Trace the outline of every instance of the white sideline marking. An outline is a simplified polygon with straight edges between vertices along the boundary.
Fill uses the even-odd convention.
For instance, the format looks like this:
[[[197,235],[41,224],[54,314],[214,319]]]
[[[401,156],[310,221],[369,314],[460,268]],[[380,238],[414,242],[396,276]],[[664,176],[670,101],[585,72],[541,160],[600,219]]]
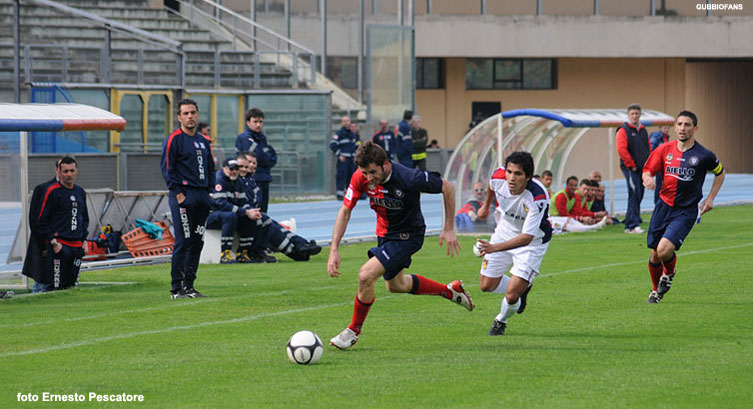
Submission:
[[[596,270],[605,268],[635,264],[647,263],[647,259],[639,261],[635,261],[615,263],[567,270],[546,274],[541,273],[540,277],[549,277],[567,274],[575,272],[580,272],[592,270]],[[748,243],[711,249],[692,251],[681,253],[676,253],[677,257],[714,252],[728,250],[737,248],[753,246],[753,242]]]
[[[283,290],[275,292],[257,294],[257,293],[238,296],[220,297],[214,298],[214,297],[181,301],[168,301],[163,305],[156,306],[137,309],[115,311],[78,317],[69,318],[61,320],[53,320],[29,322],[17,325],[0,324],[0,328],[25,328],[42,325],[81,321],[86,320],[106,317],[114,315],[138,313],[161,310],[161,309],[176,308],[196,305],[213,302],[254,297],[277,296],[294,293],[301,290]],[[311,288],[306,288],[305,291],[314,290],[325,290],[343,287],[341,286],[330,285],[321,287]],[[36,295],[48,294],[50,293],[42,293]]]

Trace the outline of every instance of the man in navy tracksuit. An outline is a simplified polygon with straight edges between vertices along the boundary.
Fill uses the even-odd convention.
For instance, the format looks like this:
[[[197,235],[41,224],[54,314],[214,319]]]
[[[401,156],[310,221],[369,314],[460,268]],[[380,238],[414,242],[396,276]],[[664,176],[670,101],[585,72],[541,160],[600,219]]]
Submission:
[[[413,112],[407,109],[404,113],[403,120],[398,123],[397,130],[396,158],[399,163],[409,168],[413,168],[413,161],[412,156],[413,152],[412,129],[410,122],[413,116]]]
[[[215,167],[211,150],[211,140],[197,132],[198,107],[195,101],[186,98],[178,103],[178,121],[182,125],[163,142],[161,162],[162,174],[169,190],[169,204],[171,211],[175,236],[175,244],[172,256],[171,281],[172,288],[171,299],[204,297],[193,288],[203,245],[203,236],[212,201],[210,194],[215,185]]]
[[[46,291],[64,289],[77,285],[81,262],[84,255],[89,221],[85,190],[74,183],[77,176],[77,163],[72,157],[66,156],[60,160],[57,166],[58,170],[59,180],[47,186],[38,209],[33,210],[38,213],[36,217],[36,229],[38,234],[46,240],[46,267],[45,276],[40,277],[39,282],[49,284],[39,291]]]
[[[396,141],[396,137],[393,131],[389,129],[389,125],[387,119],[381,119],[380,122],[380,130],[373,136],[372,141],[382,147],[388,155],[388,159],[392,160],[396,159],[394,153]]]
[[[235,159],[226,159],[223,164],[222,169],[216,173],[216,184],[211,195],[213,200],[212,209],[207,221],[207,228],[222,230],[221,237],[221,254],[220,263],[225,264],[237,262],[246,263],[257,262],[253,257],[252,249],[254,241],[258,239],[260,229],[257,227],[256,220],[262,217],[259,209],[251,206],[247,198],[246,184],[239,176],[239,162]],[[231,255],[235,232],[239,232],[239,248],[235,258]]]
[[[265,248],[272,248],[297,261],[308,261],[311,256],[319,253],[321,249],[314,240],[307,240],[279,223],[262,212],[261,217],[255,221],[261,230],[254,244],[255,251],[251,253],[253,259],[257,262],[276,262],[277,260],[261,251]],[[249,200],[249,204],[253,209],[257,203],[257,193],[259,189],[254,182],[253,175],[257,167],[257,159],[253,153],[247,153],[236,158],[240,165],[240,177],[246,184],[246,195]]]
[[[330,148],[334,153],[337,158],[336,177],[337,200],[343,200],[344,196],[344,192],[356,167],[354,160],[355,153],[360,143],[360,139],[350,130],[350,117],[344,116],[341,120],[341,128],[333,136],[330,144]]]
[[[644,188],[641,178],[641,173],[650,152],[650,145],[647,130],[640,122],[641,108],[638,104],[631,104],[627,110],[629,121],[624,123],[618,130],[616,134],[617,144],[617,149],[620,159],[620,167],[626,179],[628,190],[628,201],[626,214],[624,222],[626,233],[635,234],[645,233],[640,226],[642,219],[640,215],[640,205],[644,195]]]
[[[258,170],[254,178],[261,191],[261,197],[260,208],[261,212],[266,213],[268,208],[269,196],[269,186],[272,179],[271,174],[271,168],[275,166],[277,161],[277,155],[275,150],[268,142],[266,137],[262,132],[264,118],[264,114],[259,108],[252,108],[245,114],[246,126],[245,131],[237,136],[236,143],[236,150],[238,154],[245,152],[255,152],[258,162]]]

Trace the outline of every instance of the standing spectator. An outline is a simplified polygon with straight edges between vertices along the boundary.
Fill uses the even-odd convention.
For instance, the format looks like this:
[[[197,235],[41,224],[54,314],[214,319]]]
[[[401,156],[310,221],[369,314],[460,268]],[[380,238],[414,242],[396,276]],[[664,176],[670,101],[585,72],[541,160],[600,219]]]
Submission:
[[[258,108],[252,108],[245,114],[246,126],[244,132],[238,135],[236,141],[236,147],[237,153],[246,152],[253,152],[257,155],[258,165],[257,172],[254,178],[261,191],[260,211],[267,213],[269,197],[269,186],[272,179],[271,172],[271,168],[275,166],[277,162],[277,154],[275,150],[268,142],[266,137],[262,132],[264,120],[264,112]]]
[[[654,174],[661,173],[671,176],[660,192],[660,201],[654,208],[647,236],[647,245],[650,250],[648,267],[653,287],[648,299],[648,303],[658,303],[672,286],[675,273],[676,253],[694,225],[698,216],[713,209],[713,202],[723,183],[725,176],[725,170],[715,154],[694,140],[694,135],[699,129],[696,115],[688,111],[681,111],[677,116],[674,129],[678,139],[670,143],[666,143],[652,152],[642,171],[642,181],[646,188],[651,189],[655,188]],[[712,172],[715,176],[709,195],[701,202],[703,186],[707,172]]]
[[[52,291],[52,283],[47,279],[46,268],[46,237],[39,233],[38,223],[41,206],[46,192],[49,187],[59,181],[59,170],[60,160],[58,159],[55,163],[54,169],[56,177],[49,180],[38,185],[34,188],[31,200],[29,206],[28,220],[30,232],[30,239],[28,244],[23,266],[22,273],[28,277],[34,279],[33,293]]]
[[[553,175],[551,171],[550,170],[546,170],[542,172],[541,181],[542,183],[545,187],[551,199],[552,195],[552,192],[550,188],[552,183],[553,183]]]
[[[394,132],[389,128],[389,124],[386,119],[382,119],[379,124],[380,128],[378,132],[374,134],[371,141],[377,144],[384,149],[388,156],[389,161],[395,159],[395,150],[396,138]]]
[[[426,152],[428,141],[428,134],[427,130],[421,127],[422,123],[422,119],[419,115],[415,115],[412,120],[412,127],[411,131],[413,146],[412,161],[413,159],[413,167],[426,172]]]
[[[399,122],[396,130],[397,138],[396,151],[397,161],[404,166],[411,168],[413,167],[413,158],[412,160],[413,146],[410,122],[413,116],[413,112],[409,110],[404,111],[403,120]]]
[[[659,131],[651,133],[649,136],[651,147],[651,152],[658,148],[662,144],[668,142],[669,138],[669,133],[670,127],[666,125],[661,126]],[[656,186],[654,190],[654,203],[655,205],[659,202],[660,198],[660,192],[662,185],[662,172],[656,174],[655,178]]]
[[[620,166],[627,183],[628,191],[628,201],[626,214],[624,222],[626,233],[639,234],[645,231],[639,226],[642,222],[640,215],[640,206],[644,193],[644,188],[641,178],[641,172],[650,152],[650,146],[646,128],[640,123],[641,107],[637,104],[632,104],[627,107],[628,120],[618,130],[616,135],[618,152],[620,159]]]
[[[358,137],[352,132],[350,120],[348,116],[341,117],[341,127],[333,136],[330,144],[330,148],[334,153],[337,159],[336,176],[336,191],[337,200],[343,200],[345,188],[346,188],[351,176],[356,169],[354,158],[356,150],[360,144]]]
[[[45,238],[46,248],[46,268],[39,282],[46,285],[37,288],[36,283],[34,292],[41,292],[64,289],[77,285],[81,262],[84,255],[89,222],[85,190],[74,183],[78,173],[76,160],[68,155],[59,160],[58,171],[59,180],[47,186],[45,190],[35,223],[38,235]]]
[[[221,169],[216,175],[216,184],[211,195],[213,200],[212,209],[207,220],[207,228],[214,229],[221,229],[221,249],[220,264],[226,264],[238,262],[243,263],[259,262],[258,258],[252,257],[253,253],[251,251],[255,241],[259,240],[259,229],[255,221],[261,218],[261,214],[258,208],[252,208],[247,199],[246,183],[239,178],[240,164],[236,159],[226,159]],[[236,231],[239,233],[239,246],[237,254],[233,257],[232,248]]]
[[[189,98],[178,102],[178,121],[181,126],[163,141],[161,161],[162,174],[169,191],[168,202],[170,207],[175,236],[175,243],[172,256],[171,277],[171,299],[196,298],[205,296],[194,288],[200,257],[204,242],[205,225],[212,203],[210,193],[215,185],[215,167],[209,139],[197,132],[197,123],[199,115],[197,103]]]
[[[404,270],[410,266],[412,255],[421,249],[424,239],[426,226],[420,207],[421,192],[442,194],[444,202],[444,225],[439,237],[439,246],[447,241],[447,255],[452,256],[459,253],[460,247],[454,232],[454,186],[435,172],[423,172],[389,161],[382,148],[368,140],[357,151],[356,160],[359,170],[353,174],[345,199],[335,221],[327,268],[330,278],[341,276],[339,246],[358,199],[363,192],[369,196],[372,208],[377,216],[378,245],[369,250],[369,260],[360,267],[358,274],[358,287],[354,303],[352,320],[348,327],[330,340],[331,344],[339,349],[348,349],[357,342],[364,322],[375,300],[374,286],[380,277],[384,278],[388,291],[395,293],[405,293],[440,296],[460,305],[471,311],[475,307],[459,279],[445,285],[417,274],[406,275]]]
[[[534,280],[540,271],[540,266],[552,235],[552,228],[548,220],[549,198],[540,182],[533,180],[534,162],[529,152],[514,152],[506,158],[505,168],[498,168],[491,177],[484,204],[479,211],[479,216],[487,217],[493,199],[501,210],[498,223],[494,233],[489,241],[478,239],[483,260],[480,272],[480,287],[483,292],[492,292],[504,295],[501,304],[501,310],[496,316],[488,333],[493,336],[504,335],[508,319],[523,312],[527,304],[527,296],[531,289]],[[510,277],[505,274],[511,266]]]

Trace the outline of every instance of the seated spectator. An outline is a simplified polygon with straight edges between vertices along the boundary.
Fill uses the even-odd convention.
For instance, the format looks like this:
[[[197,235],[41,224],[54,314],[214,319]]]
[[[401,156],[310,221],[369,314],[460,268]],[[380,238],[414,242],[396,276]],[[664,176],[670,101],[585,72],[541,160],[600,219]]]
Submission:
[[[483,204],[486,192],[484,184],[477,182],[473,184],[472,197],[465,205],[458,210],[455,217],[455,224],[459,232],[471,232],[475,230],[475,223],[479,220],[477,213]]]
[[[579,187],[575,194],[579,196],[580,202],[580,206],[577,210],[576,213],[582,216],[588,216],[594,218],[593,223],[584,222],[585,225],[594,224],[606,216],[606,212],[595,212],[591,210],[594,200],[593,184],[596,184],[589,179],[582,179],[579,184]]]
[[[551,185],[553,181],[553,175],[551,171],[550,170],[546,170],[542,172],[541,180],[542,184],[546,187],[551,199],[552,196]]]
[[[439,147],[438,142],[436,139],[432,139],[428,145],[427,144],[427,149],[440,149],[440,145]]]
[[[586,210],[584,211],[580,196],[576,193],[578,182],[577,176],[570,176],[566,182],[566,188],[558,192],[551,198],[550,213],[551,216],[570,217],[587,225],[591,225],[598,222],[593,212]]]
[[[550,216],[549,219],[553,229],[553,234],[561,234],[567,232],[582,232],[599,229],[608,223],[608,218],[604,217],[601,221],[592,225],[586,225],[578,221],[571,217]]]
[[[321,247],[313,240],[308,240],[296,234],[292,226],[286,226],[269,217],[266,213],[261,213],[261,218],[256,221],[262,229],[260,246],[262,249],[269,248],[279,251],[295,261],[308,261],[311,255],[315,255],[321,252]],[[249,198],[249,204],[254,208],[258,203],[258,188],[254,182],[253,175],[257,166],[257,160],[253,151],[239,156],[238,160],[241,165],[240,170],[240,174],[246,186],[247,197]],[[274,259],[274,257],[262,254],[257,257],[269,259]]]
[[[598,212],[602,211],[606,213],[607,223],[609,225],[615,225],[621,223],[618,219],[612,216],[607,213],[604,200],[605,190],[604,186],[599,185],[596,181],[592,179],[595,184],[592,188],[594,197],[593,203],[591,206],[591,211]]]
[[[239,162],[235,159],[226,159],[216,176],[216,184],[211,195],[213,202],[206,226],[210,229],[221,229],[221,252],[220,263],[227,264],[238,262],[246,263],[263,262],[257,256],[261,230],[255,221],[261,218],[261,213],[259,209],[251,206],[247,199],[246,186],[239,178]],[[233,257],[232,248],[236,230],[240,235],[237,257]]]

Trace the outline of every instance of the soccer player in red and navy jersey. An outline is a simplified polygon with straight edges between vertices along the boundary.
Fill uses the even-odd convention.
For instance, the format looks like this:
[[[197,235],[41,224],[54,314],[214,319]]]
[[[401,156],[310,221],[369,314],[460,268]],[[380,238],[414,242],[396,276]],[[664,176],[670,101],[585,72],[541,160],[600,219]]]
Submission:
[[[368,196],[371,208],[376,212],[378,244],[368,251],[369,259],[360,269],[358,275],[358,287],[351,324],[330,340],[331,344],[340,349],[347,349],[356,343],[367,315],[375,299],[374,285],[381,275],[385,280],[388,291],[396,293],[439,295],[463,306],[470,311],[475,308],[461,281],[457,280],[445,285],[416,274],[406,275],[404,269],[410,267],[412,255],[422,247],[426,227],[420,206],[420,193],[443,194],[444,210],[444,225],[439,237],[439,244],[447,243],[447,255],[452,256],[459,253],[460,247],[454,232],[454,186],[437,173],[412,169],[389,160],[385,151],[371,141],[367,141],[357,149],[355,159],[358,169],[352,176],[334,226],[327,271],[332,278],[340,276],[340,262],[339,245],[357,201],[364,193]]]
[[[653,287],[647,303],[658,303],[671,287],[675,273],[676,253],[695,223],[699,215],[710,211],[713,207],[713,201],[722,186],[725,175],[723,167],[713,152],[707,149],[695,140],[694,135],[699,129],[696,115],[688,111],[681,111],[678,115],[674,126],[678,139],[661,145],[651,153],[643,169],[642,180],[645,187],[651,190],[656,187],[654,175],[658,174],[662,176],[663,182],[660,192],[660,199],[653,212],[647,237],[647,243],[651,251],[648,265]],[[702,196],[702,189],[705,177],[710,170],[715,176],[710,193],[699,207]]]

